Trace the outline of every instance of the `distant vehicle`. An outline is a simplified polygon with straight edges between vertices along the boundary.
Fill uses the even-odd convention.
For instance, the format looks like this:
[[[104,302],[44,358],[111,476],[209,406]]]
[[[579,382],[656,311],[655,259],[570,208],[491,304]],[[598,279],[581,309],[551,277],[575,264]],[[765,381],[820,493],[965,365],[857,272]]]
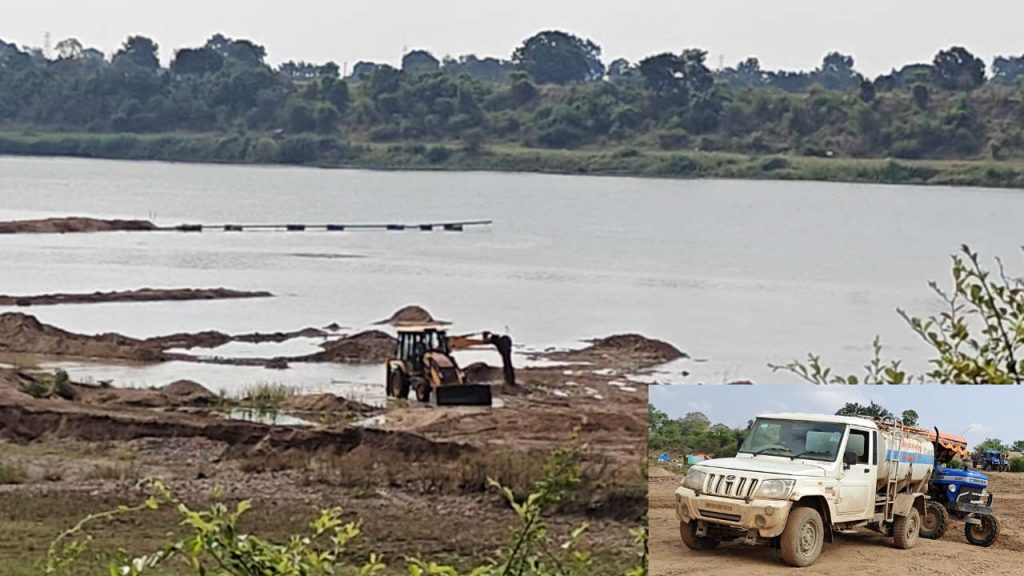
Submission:
[[[973,464],[974,468],[981,468],[987,471],[1002,471],[1004,472],[1009,470],[1009,459],[1007,453],[1003,453],[997,450],[983,450],[976,453],[973,458]]]

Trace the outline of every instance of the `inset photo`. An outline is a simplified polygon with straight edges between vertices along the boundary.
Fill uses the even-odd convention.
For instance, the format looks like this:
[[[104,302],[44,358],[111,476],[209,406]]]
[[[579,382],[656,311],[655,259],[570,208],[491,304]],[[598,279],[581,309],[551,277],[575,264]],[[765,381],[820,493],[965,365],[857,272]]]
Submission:
[[[921,386],[874,388],[787,386],[651,386],[649,413],[649,480],[650,574],[666,576],[713,573],[721,575],[782,574],[801,567],[800,574],[950,573],[950,562],[979,568],[985,574],[1015,574],[1024,555],[1024,424],[1015,411],[1024,397],[1019,389],[1004,387]]]

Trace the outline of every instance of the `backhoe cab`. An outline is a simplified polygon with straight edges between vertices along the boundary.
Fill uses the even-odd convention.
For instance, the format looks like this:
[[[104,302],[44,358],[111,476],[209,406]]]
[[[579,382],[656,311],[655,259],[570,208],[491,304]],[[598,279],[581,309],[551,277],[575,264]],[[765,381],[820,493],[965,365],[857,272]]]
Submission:
[[[411,389],[419,402],[431,402],[437,405],[463,405],[490,406],[492,402],[491,386],[465,382],[465,376],[452,355],[452,346],[445,327],[439,324],[429,324],[420,326],[403,326],[398,328],[398,342],[395,357],[387,362],[386,379],[386,390],[389,397],[407,399]]]

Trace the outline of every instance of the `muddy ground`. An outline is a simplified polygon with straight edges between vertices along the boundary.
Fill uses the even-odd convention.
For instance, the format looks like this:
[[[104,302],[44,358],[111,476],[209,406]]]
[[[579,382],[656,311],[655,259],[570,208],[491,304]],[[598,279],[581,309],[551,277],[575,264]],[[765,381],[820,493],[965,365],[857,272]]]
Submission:
[[[140,220],[100,219],[81,217],[62,217],[45,219],[9,221],[0,222],[0,234],[31,233],[73,233],[96,232],[125,231],[151,231],[159,228],[150,221]]]
[[[654,576],[674,576],[689,574],[747,575],[751,574],[871,575],[1003,575],[1020,574],[1024,560],[1024,474],[990,473],[990,489],[995,495],[994,505],[1000,524],[1000,536],[990,549],[968,545],[963,533],[963,522],[953,519],[944,538],[937,541],[919,539],[914,548],[907,550],[895,549],[892,540],[869,530],[860,530],[854,535],[837,535],[835,542],[825,544],[822,555],[814,565],[800,569],[785,566],[777,556],[776,551],[766,546],[751,547],[738,543],[724,544],[711,552],[694,552],[684,547],[679,536],[679,524],[675,516],[673,493],[681,478],[659,469],[651,473],[649,506],[650,540],[650,573]]]
[[[632,336],[606,339],[580,353],[575,361],[592,360],[594,365],[520,370],[516,389],[502,387],[500,369],[480,363],[469,368],[475,382],[492,382],[500,408],[436,407],[395,400],[382,410],[330,395],[287,396],[278,407],[317,425],[312,427],[271,426],[225,418],[244,401],[217,397],[196,383],[179,382],[158,390],[134,390],[72,383],[59,389],[52,374],[0,369],[0,464],[16,471],[5,483],[0,472],[0,563],[14,574],[33,574],[49,540],[87,514],[144,500],[140,479],[161,477],[176,494],[195,505],[208,504],[217,485],[228,500],[253,499],[255,508],[244,527],[278,538],[301,531],[319,509],[338,506],[364,527],[354,558],[373,549],[400,566],[404,557],[421,556],[471,566],[504,544],[517,521],[509,507],[486,483],[494,476],[524,494],[541,475],[545,456],[577,437],[584,446],[584,486],[549,518],[557,535],[565,535],[584,522],[591,526],[583,545],[600,559],[595,574],[620,574],[636,561],[630,530],[641,524],[647,501],[643,468],[646,451],[646,387],[623,384],[618,373],[650,366],[664,355],[679,357],[662,344]],[[162,351],[199,342],[212,344],[225,338],[218,333],[135,340],[118,335],[80,336],[38,323],[27,315],[0,315],[0,346],[30,348],[29,352],[138,357],[138,350]],[[100,529],[97,541],[139,552],[152,551],[177,529],[170,513],[158,512],[120,520]],[[393,338],[373,332],[327,342],[322,360],[349,362],[377,361],[395,348]],[[49,388],[54,392],[40,399],[25,392]],[[370,428],[354,423],[373,418]]]
[[[263,291],[242,291],[223,288],[199,289],[188,288],[184,289],[164,289],[142,288],[133,290],[86,293],[62,293],[14,296],[10,295],[0,295],[0,306],[16,306],[20,307],[71,304],[92,304],[101,303],[179,301],[260,298],[274,296],[270,293]]]

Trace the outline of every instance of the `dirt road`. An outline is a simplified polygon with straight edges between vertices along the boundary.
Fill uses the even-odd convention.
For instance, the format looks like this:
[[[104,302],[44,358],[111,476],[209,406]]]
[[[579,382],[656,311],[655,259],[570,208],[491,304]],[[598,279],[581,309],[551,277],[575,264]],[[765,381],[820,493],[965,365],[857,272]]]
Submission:
[[[813,566],[802,569],[787,567],[777,558],[776,551],[765,546],[749,547],[739,543],[724,544],[712,552],[695,552],[688,549],[681,542],[674,510],[674,491],[680,479],[673,475],[662,475],[660,471],[651,474],[649,506],[651,536],[650,545],[650,568],[652,576],[677,576],[687,574],[748,575],[794,574],[807,575],[972,575],[1020,575],[1024,566],[1024,474],[991,473],[991,490],[995,495],[994,505],[1000,524],[1000,535],[995,545],[987,549],[968,545],[963,534],[963,522],[953,519],[945,537],[938,541],[919,539],[917,545],[909,550],[897,550],[890,539],[868,530],[862,530],[854,535],[839,535],[834,543],[826,543],[822,555]]]

